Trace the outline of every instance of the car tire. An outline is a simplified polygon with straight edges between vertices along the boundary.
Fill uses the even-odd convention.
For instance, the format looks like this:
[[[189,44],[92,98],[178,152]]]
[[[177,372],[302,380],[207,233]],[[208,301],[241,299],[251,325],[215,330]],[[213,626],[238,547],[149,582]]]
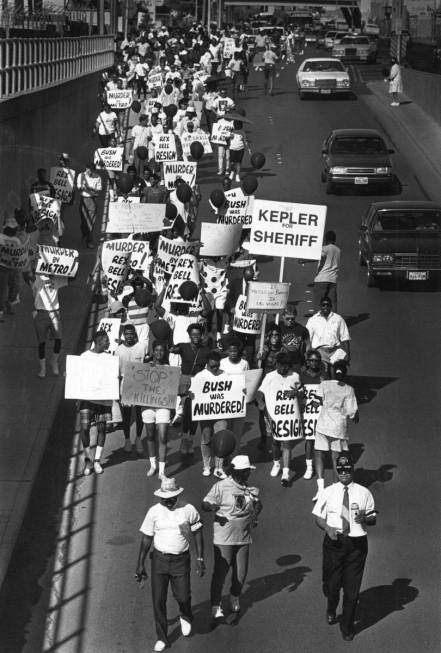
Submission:
[[[368,264],[367,268],[366,283],[368,288],[372,288],[376,286],[376,280],[372,273],[370,268]]]

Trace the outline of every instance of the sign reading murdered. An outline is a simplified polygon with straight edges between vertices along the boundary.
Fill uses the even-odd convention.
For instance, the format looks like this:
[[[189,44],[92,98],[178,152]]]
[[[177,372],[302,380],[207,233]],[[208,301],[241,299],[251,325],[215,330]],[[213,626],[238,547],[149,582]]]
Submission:
[[[240,374],[236,375],[221,374],[217,376],[213,375],[198,374],[192,378],[190,390],[193,395],[192,402],[192,420],[197,421],[216,419],[228,419],[244,417],[246,413],[245,375]]]
[[[236,188],[225,192],[226,204],[226,210],[224,214],[218,214],[217,223],[222,224],[241,224],[245,227],[250,227],[252,220],[252,216],[254,196],[246,196],[240,188]]]
[[[233,320],[233,330],[240,333],[249,334],[260,334],[262,329],[262,315],[255,312],[252,312],[247,309],[247,299],[246,295],[239,295],[236,304]]]
[[[253,213],[250,236],[249,251],[254,254],[269,254],[284,257],[314,260],[320,260],[321,256],[323,235],[325,226],[327,206],[260,200],[255,200],[253,206]]]

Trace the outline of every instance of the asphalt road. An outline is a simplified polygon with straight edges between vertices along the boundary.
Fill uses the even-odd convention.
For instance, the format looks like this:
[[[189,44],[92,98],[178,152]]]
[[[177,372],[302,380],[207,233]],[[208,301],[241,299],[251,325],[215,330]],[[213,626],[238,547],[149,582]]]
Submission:
[[[303,445],[296,446],[293,464],[294,479],[290,488],[281,488],[280,480],[269,478],[270,458],[257,450],[256,414],[252,408],[246,424],[249,455],[258,464],[251,481],[261,488],[264,508],[252,547],[250,566],[239,623],[209,630],[209,585],[211,568],[210,519],[206,520],[205,532],[208,573],[206,578],[193,577],[194,635],[186,641],[181,637],[175,601],[169,600],[169,615],[173,646],[175,652],[314,653],[324,650],[393,653],[421,650],[433,653],[439,650],[439,461],[439,339],[435,337],[440,318],[439,291],[421,287],[402,289],[367,289],[364,270],[358,266],[356,242],[361,217],[375,196],[348,194],[328,197],[320,180],[320,144],[332,127],[378,127],[376,116],[369,113],[361,99],[299,101],[295,85],[295,64],[281,72],[274,97],[262,96],[262,78],[252,75],[247,96],[240,103],[254,123],[249,130],[252,149],[265,152],[266,166],[259,176],[258,198],[328,205],[327,228],[335,229],[343,255],[343,269],[339,287],[339,310],[349,323],[352,341],[351,379],[357,390],[360,406],[360,424],[350,427],[350,445],[357,462],[357,479],[373,491],[379,511],[378,524],[370,533],[370,548],[360,599],[360,620],[353,643],[342,642],[338,627],[324,624],[325,602],[321,593],[321,534],[310,515],[316,482],[303,480]],[[138,529],[158,483],[145,477],[146,461],[124,454],[122,433],[109,435],[105,451],[105,473],[100,477],[81,477],[81,460],[75,453],[69,458],[70,433],[75,432],[75,416],[71,405],[62,406],[14,561],[15,572],[8,577],[9,596],[1,615],[1,653],[136,653],[151,649],[155,641],[149,585],[138,589],[133,579],[139,543]],[[199,449],[193,462],[183,465],[178,452],[177,432],[172,432],[167,474],[176,475],[187,491],[185,496],[197,506],[214,480],[202,478]],[[291,281],[301,323],[310,304],[314,265],[287,260],[284,279]],[[394,142],[397,170],[405,199],[425,198],[418,182],[425,170],[414,170],[399,142]],[[213,158],[201,165],[200,176],[205,199],[218,182]],[[261,281],[278,279],[279,259],[262,264]],[[201,215],[212,220],[205,200]],[[57,510],[65,489],[63,510]]]

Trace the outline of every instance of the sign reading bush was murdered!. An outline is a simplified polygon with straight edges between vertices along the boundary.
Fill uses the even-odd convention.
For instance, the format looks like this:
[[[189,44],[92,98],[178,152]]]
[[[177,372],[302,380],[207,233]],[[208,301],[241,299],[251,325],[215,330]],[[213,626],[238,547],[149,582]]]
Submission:
[[[290,289],[290,283],[286,282],[258,282],[250,281],[247,287],[247,310],[270,312],[272,311],[277,312],[283,310],[286,306],[288,300]]]
[[[45,274],[64,277],[75,277],[78,271],[79,259],[79,255],[78,250],[62,248],[38,244],[38,258],[36,268],[36,274]]]
[[[276,256],[314,260],[320,260],[321,256],[323,236],[325,226],[327,206],[260,200],[255,200],[253,206],[253,213],[250,236],[249,251],[254,254],[271,254]]]
[[[240,188],[236,188],[225,192],[226,204],[226,210],[224,214],[218,215],[217,222],[219,224],[241,224],[245,227],[250,227],[252,220],[252,215],[254,196],[246,196]]]
[[[181,372],[179,367],[163,365],[154,365],[143,363],[128,363],[125,365],[121,391],[121,401],[123,405],[137,405],[155,408],[174,409],[176,405],[176,400]]]
[[[193,395],[192,404],[192,420],[197,421],[215,419],[230,419],[234,418],[245,417],[246,412],[245,375],[235,375],[221,374],[217,376],[213,375],[201,375],[199,374],[192,378],[190,390]]]
[[[98,168],[103,168],[113,171],[122,171],[123,165],[123,161],[124,147],[109,147],[107,148],[99,148],[95,151],[94,162]]]

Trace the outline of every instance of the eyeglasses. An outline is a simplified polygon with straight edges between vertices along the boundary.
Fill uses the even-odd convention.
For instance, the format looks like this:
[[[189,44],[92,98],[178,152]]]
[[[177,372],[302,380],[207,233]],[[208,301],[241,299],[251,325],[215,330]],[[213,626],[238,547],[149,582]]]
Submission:
[[[338,467],[336,468],[338,473],[344,473],[353,471],[351,466],[341,466],[343,467]]]
[[[321,362],[321,359],[317,358],[307,358],[308,362],[319,362],[317,363]]]

